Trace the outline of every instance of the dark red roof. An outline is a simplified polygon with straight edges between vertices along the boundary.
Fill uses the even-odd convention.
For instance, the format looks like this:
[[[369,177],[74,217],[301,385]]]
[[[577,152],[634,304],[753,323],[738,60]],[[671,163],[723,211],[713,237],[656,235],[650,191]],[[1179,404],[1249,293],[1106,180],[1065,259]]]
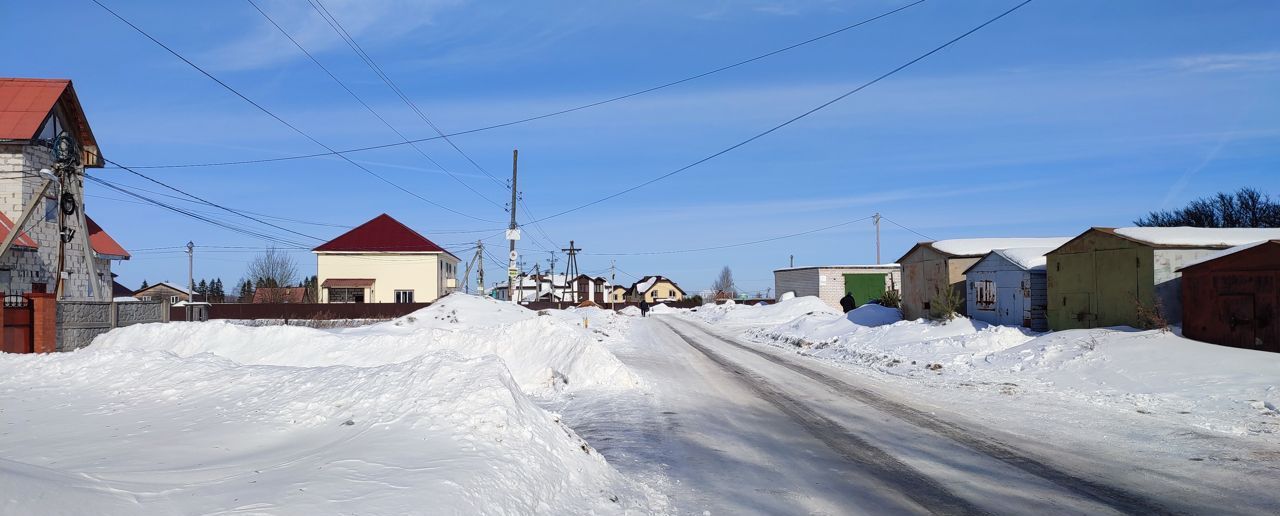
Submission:
[[[33,239],[24,231],[19,231],[18,235],[14,239],[13,246],[20,248],[35,249],[39,248],[37,242]],[[0,241],[4,240],[12,230],[14,225],[13,221],[7,217],[4,213],[0,212]]]
[[[70,80],[60,79],[0,78],[0,139],[29,140],[36,136],[44,121],[60,99],[64,100],[64,111],[70,119],[66,122],[73,128],[85,151],[83,162],[87,167],[101,167],[96,142]]]
[[[385,213],[312,250],[318,252],[435,252],[451,254],[438,245]]]
[[[117,242],[108,234],[92,219],[86,215],[85,218],[91,245],[95,253],[104,257],[128,259],[132,256]]]

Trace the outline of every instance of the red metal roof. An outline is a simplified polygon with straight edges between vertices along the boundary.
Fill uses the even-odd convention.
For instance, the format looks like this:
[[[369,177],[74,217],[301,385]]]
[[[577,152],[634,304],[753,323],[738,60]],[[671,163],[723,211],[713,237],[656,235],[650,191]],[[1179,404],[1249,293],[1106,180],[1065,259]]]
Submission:
[[[312,250],[318,252],[437,252],[449,254],[447,251],[425,237],[384,213],[320,246]]]
[[[64,112],[70,119],[65,122],[73,129],[85,152],[82,162],[88,167],[102,167],[96,142],[70,80],[60,79],[0,78],[0,139],[27,140],[35,137],[44,121],[60,100],[64,100]]]
[[[320,285],[324,288],[345,288],[370,287],[374,285],[375,281],[374,279],[327,279]]]
[[[17,237],[15,237],[13,245],[20,248],[35,249],[39,248],[37,242],[25,232],[20,231]],[[8,237],[14,225],[13,221],[0,211],[0,242]]]
[[[107,258],[112,258],[127,259],[132,256],[94,221],[86,215],[85,217],[91,245],[95,253]]]

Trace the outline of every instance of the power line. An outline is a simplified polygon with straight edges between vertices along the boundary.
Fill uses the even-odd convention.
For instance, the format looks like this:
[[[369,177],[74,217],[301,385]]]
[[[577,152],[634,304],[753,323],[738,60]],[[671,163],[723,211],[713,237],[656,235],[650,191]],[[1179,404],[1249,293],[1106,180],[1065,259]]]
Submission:
[[[695,80],[735,68],[779,54],[834,36],[907,9],[926,1],[918,0],[911,3],[806,40],[727,65],[655,86],[605,99],[526,118],[430,137],[411,140],[407,143],[417,143],[491,130],[544,119],[588,109],[642,95]],[[323,157],[341,154],[368,151],[406,145],[406,142],[400,142],[347,149],[340,151],[248,160],[182,164],[139,166],[134,168],[184,168],[241,165]]]
[[[1024,1],[960,35],[857,87],[766,130],[687,165],[596,200],[542,218],[534,222],[539,222],[565,215],[621,196],[690,169],[748,144],[772,133],[863,90],[932,55],[963,39],[1031,2],[1031,0]]]
[[[253,0],[245,0],[252,6],[273,26],[318,67],[376,118],[395,133],[404,142],[408,144],[416,151],[434,165],[470,191],[493,205],[500,207],[502,206],[472,187],[435,160],[417,145],[409,141],[408,137],[398,130],[325,66],[312,54],[282,27]]]
[[[744,242],[707,247],[664,251],[629,252],[623,253],[580,253],[584,255],[603,256],[638,256],[655,255],[676,254],[725,249],[752,245],[796,237],[828,230],[868,220],[874,216],[869,216],[858,219],[851,220],[819,228],[768,238]]]
[[[926,239],[930,241],[935,241],[936,239],[932,237],[923,234],[915,230],[898,223],[886,217],[881,217],[882,219],[887,221],[893,224],[898,227],[915,234]]]
[[[424,202],[461,216],[486,222],[496,223],[496,222],[467,214],[426,198],[399,185],[343,155],[299,128],[264,107],[202,68],[108,7],[97,0],[91,0],[119,20],[202,74],[238,97],[300,135],[352,165],[374,177]]]

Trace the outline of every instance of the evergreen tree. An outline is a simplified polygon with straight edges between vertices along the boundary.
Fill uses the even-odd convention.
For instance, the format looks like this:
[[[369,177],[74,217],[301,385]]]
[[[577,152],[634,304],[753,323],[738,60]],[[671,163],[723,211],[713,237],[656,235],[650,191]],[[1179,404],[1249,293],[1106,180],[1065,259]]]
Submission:
[[[139,291],[149,288],[148,282],[144,279],[142,282],[140,288],[139,286]]]
[[[248,279],[242,279],[239,288],[239,303],[251,303],[253,298],[254,290],[254,286]]]
[[[195,287],[195,293],[199,295],[203,300],[207,301],[209,288],[207,281],[202,278],[199,283]]]
[[[225,302],[225,294],[222,281],[220,278],[215,278],[210,285],[210,302],[222,303]]]

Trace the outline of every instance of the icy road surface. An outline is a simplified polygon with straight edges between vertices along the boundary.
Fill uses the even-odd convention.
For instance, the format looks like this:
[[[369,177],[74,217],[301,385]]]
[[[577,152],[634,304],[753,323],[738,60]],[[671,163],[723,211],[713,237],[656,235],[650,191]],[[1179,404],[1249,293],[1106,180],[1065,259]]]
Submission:
[[[580,399],[576,407],[563,407],[567,422],[626,474],[669,494],[673,508],[684,514],[884,514],[1095,514],[1258,513],[1258,507],[1192,477],[1150,470],[1121,456],[1110,458],[1106,442],[1087,450],[1064,449],[1053,444],[1020,442],[1013,436],[923,410],[848,371],[764,347],[740,342],[700,323],[676,316],[660,316],[635,323],[627,345],[614,348],[620,359],[652,386],[650,393],[626,399]],[[1071,454],[1087,455],[1089,460],[1071,460]]]

